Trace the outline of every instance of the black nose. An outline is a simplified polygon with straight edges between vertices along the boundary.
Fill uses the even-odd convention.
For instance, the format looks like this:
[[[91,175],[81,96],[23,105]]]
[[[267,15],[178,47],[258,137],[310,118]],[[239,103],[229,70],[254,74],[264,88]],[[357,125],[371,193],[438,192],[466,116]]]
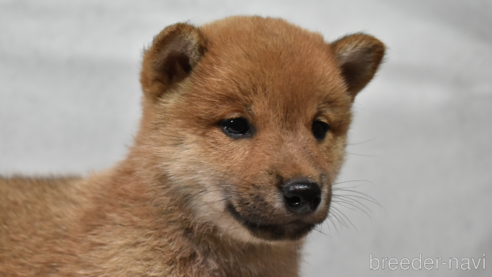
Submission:
[[[292,212],[298,214],[306,214],[315,211],[320,203],[321,199],[321,190],[318,184],[316,183],[301,181],[292,181],[283,187],[282,190],[287,209]]]

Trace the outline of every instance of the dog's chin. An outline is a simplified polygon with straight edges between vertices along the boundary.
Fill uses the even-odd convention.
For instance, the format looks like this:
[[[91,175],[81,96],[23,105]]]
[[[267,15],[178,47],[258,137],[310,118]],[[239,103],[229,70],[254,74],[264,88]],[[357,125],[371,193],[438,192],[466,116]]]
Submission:
[[[315,226],[317,224],[304,222],[300,220],[294,220],[294,221],[282,224],[266,224],[258,222],[253,221],[242,216],[235,208],[230,202],[227,206],[227,210],[232,217],[244,227],[255,238],[266,241],[288,241],[286,240],[294,241],[299,240],[306,236]]]

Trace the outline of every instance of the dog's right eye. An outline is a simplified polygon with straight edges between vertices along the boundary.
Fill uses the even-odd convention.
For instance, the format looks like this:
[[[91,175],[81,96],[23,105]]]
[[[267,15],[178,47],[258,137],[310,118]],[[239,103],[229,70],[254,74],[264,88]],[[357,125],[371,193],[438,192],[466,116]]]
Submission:
[[[244,138],[251,137],[252,135],[252,129],[247,119],[242,117],[237,117],[239,118],[232,118],[221,121],[220,125],[222,129],[223,132],[228,136],[232,138]]]
[[[321,141],[325,138],[328,131],[330,127],[330,125],[325,122],[319,120],[315,120],[313,123],[312,128],[312,132],[314,136],[317,141]]]

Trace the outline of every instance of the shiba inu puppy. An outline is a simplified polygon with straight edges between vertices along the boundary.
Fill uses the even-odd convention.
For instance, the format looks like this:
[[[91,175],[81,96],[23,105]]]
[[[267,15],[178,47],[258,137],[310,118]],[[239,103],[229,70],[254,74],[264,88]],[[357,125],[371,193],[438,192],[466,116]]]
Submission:
[[[328,216],[333,184],[343,162],[347,135],[351,119],[351,107],[356,95],[373,77],[384,55],[385,46],[373,36],[357,33],[327,44],[320,34],[307,31],[280,19],[253,17],[231,17],[198,27],[183,23],[168,26],[158,35],[144,54],[140,79],[143,91],[143,112],[140,128],[127,157],[113,168],[89,177],[34,178],[17,176],[0,178],[0,276],[298,276],[300,247],[305,236]]]

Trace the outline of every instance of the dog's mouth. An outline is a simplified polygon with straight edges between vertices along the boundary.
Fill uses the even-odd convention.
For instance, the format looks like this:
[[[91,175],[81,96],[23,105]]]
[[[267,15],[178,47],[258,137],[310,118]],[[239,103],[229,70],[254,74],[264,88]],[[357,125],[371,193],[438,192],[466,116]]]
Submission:
[[[316,224],[304,222],[300,220],[294,220],[294,221],[282,224],[264,224],[260,222],[253,221],[242,216],[236,209],[232,203],[227,203],[227,211],[233,216],[235,220],[242,224],[246,229],[250,231],[253,236],[266,240],[298,240],[302,238],[314,228]]]

